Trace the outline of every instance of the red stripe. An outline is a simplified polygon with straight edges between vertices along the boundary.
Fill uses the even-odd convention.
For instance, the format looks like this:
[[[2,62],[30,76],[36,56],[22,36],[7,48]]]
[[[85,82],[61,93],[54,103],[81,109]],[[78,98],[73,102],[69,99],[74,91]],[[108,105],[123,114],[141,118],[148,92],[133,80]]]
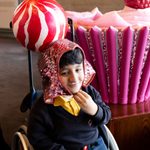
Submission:
[[[53,17],[51,13],[46,10],[48,9],[44,9],[46,8],[42,6],[44,5],[39,5],[41,4],[37,5],[41,11],[45,14],[45,21],[47,24],[48,30],[48,34],[44,41],[43,45],[41,46],[40,50],[41,52],[43,48],[44,49],[48,46],[50,42],[52,42],[56,33],[56,25],[55,21],[54,16]],[[54,8],[55,7],[51,8],[54,9]]]
[[[25,45],[25,38],[26,36],[24,30],[24,26],[26,22],[27,21],[29,16],[27,11],[29,10],[26,9],[24,14],[22,18],[19,23],[18,29],[17,38],[21,43],[24,47]]]
[[[32,10],[33,8],[32,13],[29,23],[28,28],[29,39],[29,43],[27,47],[31,49],[32,50],[36,49],[35,48],[35,44],[37,41],[39,37],[41,30],[41,25],[40,20],[38,14],[37,7],[36,9],[33,5]]]
[[[15,11],[16,13],[14,13],[14,16],[12,22],[14,24],[18,19],[25,8],[26,9],[26,7],[29,7],[26,5],[23,6],[24,3],[23,3],[16,8],[16,11]],[[22,8],[21,7],[22,7]],[[21,8],[21,9],[20,8]],[[20,9],[20,10],[19,9]],[[18,11],[19,10],[19,11]]]

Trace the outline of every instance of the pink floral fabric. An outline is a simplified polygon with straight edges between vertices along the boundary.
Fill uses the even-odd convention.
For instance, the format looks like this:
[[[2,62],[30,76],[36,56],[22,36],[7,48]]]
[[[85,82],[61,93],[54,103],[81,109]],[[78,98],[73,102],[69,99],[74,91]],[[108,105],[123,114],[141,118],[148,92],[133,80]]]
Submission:
[[[68,51],[73,50],[78,47],[83,51],[81,47],[75,43],[70,41],[66,39],[62,39],[60,40],[59,40],[50,45],[41,55],[39,59],[38,64],[39,70],[43,80],[43,84],[44,98],[45,103],[53,104],[53,99],[58,96],[60,95],[64,95],[69,94],[69,90],[68,92],[67,89],[65,89],[59,80],[58,74],[59,68],[59,61],[61,57],[64,53]],[[84,66],[85,78],[83,82],[83,86],[85,87],[90,84],[94,77],[95,73],[94,69],[92,67],[86,59],[84,59]],[[83,53],[84,55],[84,52]]]

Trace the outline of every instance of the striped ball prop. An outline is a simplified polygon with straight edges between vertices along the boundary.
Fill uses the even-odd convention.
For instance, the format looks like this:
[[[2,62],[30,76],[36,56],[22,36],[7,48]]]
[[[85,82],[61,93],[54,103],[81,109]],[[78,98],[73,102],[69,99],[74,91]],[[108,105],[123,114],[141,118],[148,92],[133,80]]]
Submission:
[[[54,41],[65,37],[68,27],[67,23],[67,19],[63,8],[59,3],[54,0],[25,0],[15,9],[12,21],[13,31],[14,35],[19,42],[25,47],[29,50],[36,51],[40,51],[40,52],[44,51],[49,44]]]

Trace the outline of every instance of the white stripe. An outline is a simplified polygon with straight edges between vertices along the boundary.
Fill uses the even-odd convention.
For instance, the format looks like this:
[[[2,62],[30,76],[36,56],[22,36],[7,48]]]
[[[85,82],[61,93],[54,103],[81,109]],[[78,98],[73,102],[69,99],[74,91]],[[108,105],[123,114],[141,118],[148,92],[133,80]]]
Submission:
[[[16,15],[25,4],[26,6],[26,2],[24,1],[20,3],[14,11],[14,15]]]
[[[66,18],[63,12],[60,10],[59,17],[62,19],[59,20],[62,25],[63,23],[63,29],[60,30],[63,30],[63,38],[64,38],[66,31],[65,33],[66,29],[66,25],[67,23]]]
[[[41,29],[39,37],[36,43],[35,42],[35,46],[37,51],[41,45],[42,46],[43,43],[48,34],[48,29],[47,24],[45,18],[45,16],[41,10],[40,12],[40,10],[36,5],[35,7],[37,8],[40,21],[41,25]]]
[[[64,24],[64,25],[63,29],[60,30],[63,30],[63,38],[65,36],[65,32],[67,23],[66,18],[63,12],[57,5],[50,2],[44,2],[50,4],[57,8],[57,11],[60,11],[55,15],[59,15],[55,17],[60,19],[56,19],[59,21],[59,24]],[[60,5],[62,8],[62,9],[64,8]]]
[[[13,32],[15,37],[17,37],[18,32],[19,24],[25,12],[25,8],[22,13],[20,15],[16,21],[13,25]]]
[[[67,20],[65,15],[63,11],[57,6],[56,6],[60,11],[61,18],[60,16],[61,20],[61,21],[64,25],[63,30],[63,39],[65,36],[66,30]],[[62,6],[62,8],[63,8],[63,7]]]
[[[55,25],[56,29],[56,32],[54,37],[53,40],[53,41],[58,40],[59,32],[60,34],[59,22],[59,18],[57,13],[55,12],[57,11],[53,11],[55,10],[49,7],[45,6],[45,8],[50,12],[48,13],[52,14],[56,27]]]
[[[27,21],[26,22],[24,26],[24,31],[26,36],[25,41],[25,45],[27,48],[27,46],[29,42],[29,35],[28,31],[27,31],[30,19],[31,19],[32,9],[31,5],[30,4],[28,11],[29,16]]]

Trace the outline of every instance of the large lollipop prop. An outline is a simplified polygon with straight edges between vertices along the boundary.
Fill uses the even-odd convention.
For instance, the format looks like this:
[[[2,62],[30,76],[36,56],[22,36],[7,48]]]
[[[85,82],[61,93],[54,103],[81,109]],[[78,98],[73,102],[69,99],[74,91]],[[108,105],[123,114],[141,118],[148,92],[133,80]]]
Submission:
[[[25,47],[30,50],[35,51],[42,51],[47,47],[50,42],[54,42],[54,41],[65,37],[67,30],[67,20],[65,14],[65,12],[61,5],[54,0],[25,0],[15,9],[12,22],[13,30],[14,35],[19,42]]]

